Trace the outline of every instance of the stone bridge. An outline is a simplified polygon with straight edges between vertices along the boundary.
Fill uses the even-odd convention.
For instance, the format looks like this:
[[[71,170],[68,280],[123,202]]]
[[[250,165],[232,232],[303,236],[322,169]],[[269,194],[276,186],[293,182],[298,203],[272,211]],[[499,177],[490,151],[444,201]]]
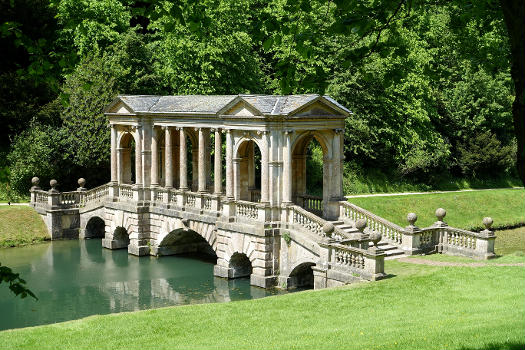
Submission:
[[[438,220],[433,226],[421,229],[415,226],[416,214],[409,214],[407,228],[400,227],[344,200],[342,190],[343,148],[344,121],[350,112],[328,96],[308,95],[280,96],[250,95],[228,96],[119,96],[105,109],[111,125],[111,182],[87,191],[83,178],[79,180],[79,189],[71,192],[59,192],[55,179],[50,182],[51,190],[42,191],[37,177],[33,179],[31,202],[46,223],[52,238],[102,238],[102,245],[109,249],[127,249],[130,254],[157,256],[199,252],[217,257],[214,275],[227,278],[249,277],[252,285],[268,288],[275,286],[286,288],[309,286],[320,288],[339,285],[358,280],[375,280],[384,277],[384,258],[401,254],[416,254],[422,252],[436,252],[490,259],[494,254],[494,233],[490,231],[491,219],[485,218],[486,230],[478,233],[451,228],[443,220],[446,211],[439,209],[436,213]],[[323,153],[322,197],[307,194],[306,162],[309,146],[315,138]]]

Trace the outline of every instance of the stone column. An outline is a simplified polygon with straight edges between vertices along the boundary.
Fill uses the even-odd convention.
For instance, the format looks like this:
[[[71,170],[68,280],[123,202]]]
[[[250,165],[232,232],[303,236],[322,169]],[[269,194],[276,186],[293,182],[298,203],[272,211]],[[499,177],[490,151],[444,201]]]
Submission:
[[[342,196],[342,177],[341,158],[342,154],[341,145],[341,141],[342,129],[335,129],[334,131],[335,133],[333,139],[332,164],[333,172],[333,176],[329,182],[330,184],[330,196],[332,200],[341,200]]]
[[[233,186],[234,182],[233,165],[233,138],[231,130],[226,130],[226,196],[229,198],[234,198],[234,190]]]
[[[187,178],[187,157],[186,138],[184,128],[181,127],[179,130],[180,130],[180,147],[179,145],[180,152],[180,158],[179,156],[180,165],[179,170],[180,168],[180,189],[182,190],[186,190],[188,189]]]
[[[117,129],[115,124],[111,124],[111,182],[113,183],[117,183],[118,179],[118,169],[117,148],[117,142],[118,134]]]
[[[165,127],[165,188],[173,188],[173,166],[172,162],[173,158],[172,151],[172,144],[171,127]]]
[[[214,167],[214,193],[219,195],[222,191],[222,164],[221,160],[222,150],[221,131],[218,129],[216,129],[215,132]]]
[[[154,126],[153,128],[153,132],[151,140],[151,158],[152,156],[151,163],[151,185],[154,186],[159,186],[158,169],[158,134],[157,130]]]
[[[292,131],[284,131],[285,141],[285,146],[283,152],[284,157],[283,158],[284,163],[283,166],[283,202],[288,204],[292,202],[292,178],[291,174],[292,170],[292,160],[291,139],[291,135]]]
[[[243,158],[232,158],[233,172],[234,193],[234,198],[237,200],[241,199],[240,198],[240,193],[241,189],[240,187],[241,183],[240,174],[240,166],[242,159]]]
[[[142,185],[143,183],[143,176],[142,170],[143,172],[142,159],[142,150],[143,132],[142,128],[139,124],[135,130],[136,137],[135,148],[135,172],[136,176],[135,183],[137,185]]]
[[[263,131],[263,148],[261,151],[261,202],[265,203],[269,202],[269,174],[268,170],[269,156],[270,147],[269,146],[269,135],[267,131]]]
[[[198,188],[198,192],[206,192],[206,157],[205,144],[206,144],[204,136],[204,129],[199,127],[198,132]]]

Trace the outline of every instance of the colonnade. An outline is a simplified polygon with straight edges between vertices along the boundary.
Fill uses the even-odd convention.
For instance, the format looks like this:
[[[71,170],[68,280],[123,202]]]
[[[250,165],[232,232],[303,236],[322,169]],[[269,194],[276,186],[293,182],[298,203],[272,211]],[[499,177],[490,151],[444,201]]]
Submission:
[[[169,189],[174,188],[184,191],[194,190],[200,193],[212,193],[216,195],[224,195],[228,198],[250,200],[241,189],[241,185],[248,182],[248,188],[253,190],[255,186],[254,180],[255,176],[254,152],[253,148],[256,144],[261,154],[261,175],[260,202],[265,203],[269,201],[268,174],[269,154],[268,150],[269,140],[268,132],[263,132],[261,139],[256,142],[247,139],[243,142],[249,142],[247,153],[241,154],[239,144],[234,155],[234,141],[231,129],[172,126],[129,126],[111,124],[111,182],[121,184],[131,184],[131,141],[135,141],[135,173],[134,186],[161,186]],[[192,189],[189,185],[188,172],[188,137],[191,141],[193,150],[192,163]],[[226,166],[225,193],[223,193],[223,180],[222,169],[223,163],[222,138],[224,132],[226,139],[226,151],[225,158]],[[214,136],[214,159],[211,163],[210,144],[212,132]],[[212,164],[214,177],[211,183]],[[145,173],[150,181],[145,181]]]

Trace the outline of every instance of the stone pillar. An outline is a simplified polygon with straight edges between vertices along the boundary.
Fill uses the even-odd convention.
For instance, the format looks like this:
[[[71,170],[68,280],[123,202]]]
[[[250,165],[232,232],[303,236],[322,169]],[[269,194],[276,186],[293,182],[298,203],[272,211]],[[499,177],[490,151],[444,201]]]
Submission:
[[[173,188],[173,166],[172,162],[173,158],[172,153],[173,147],[172,149],[172,144],[171,127],[165,127],[165,188]]]
[[[292,164],[291,135],[292,131],[284,131],[285,141],[285,146],[283,150],[283,156],[284,154],[283,161],[284,161],[283,168],[283,203],[288,203],[286,204],[292,203],[292,178],[291,174],[292,170]]]
[[[117,142],[118,134],[117,129],[115,124],[111,124],[111,182],[113,183],[117,183],[118,179],[118,169],[117,148]]]
[[[204,132],[204,128],[199,128],[198,131],[198,192],[206,192],[206,156],[205,145],[206,145]]]
[[[153,128],[153,132],[151,140],[151,158],[152,156],[151,163],[151,185],[154,186],[159,186],[158,167],[158,131],[154,126]]]
[[[241,185],[240,172],[240,167],[242,159],[243,158],[234,158],[232,159],[233,171],[234,192],[234,198],[237,200],[241,199],[240,198]]]
[[[188,188],[187,177],[187,157],[186,138],[184,128],[181,127],[179,130],[180,130],[180,147],[179,145],[180,153],[180,158],[179,156],[180,165],[179,170],[180,168],[180,176],[179,174],[180,182],[180,189],[183,190],[187,190]]]
[[[145,187],[149,187],[151,184],[151,170],[152,166],[151,153],[151,143],[153,130],[153,126],[150,120],[143,120],[142,133],[142,140],[141,144],[142,148],[141,152],[142,158],[142,183]],[[144,192],[144,199],[147,200],[149,199],[149,192]]]
[[[226,130],[226,196],[229,198],[234,198],[234,184],[233,163],[233,138],[231,130]]]
[[[222,152],[222,147],[221,132],[218,128],[215,131],[214,160],[214,193],[218,195],[222,192],[222,164],[221,160]]]
[[[261,202],[265,203],[269,203],[269,171],[268,173],[269,153],[270,149],[269,144],[269,135],[266,130],[263,134],[263,148],[261,151]]]
[[[143,131],[141,126],[140,125],[136,127],[135,132],[136,137],[135,146],[135,178],[136,176],[135,183],[137,185],[142,185],[143,183],[143,176],[142,155],[142,151]]]
[[[342,171],[341,162],[342,152],[341,147],[342,133],[342,129],[334,129],[335,133],[333,139],[333,147],[332,156],[333,160],[332,164],[333,170],[333,176],[330,182],[330,195],[331,199],[339,201],[343,197],[342,186]]]

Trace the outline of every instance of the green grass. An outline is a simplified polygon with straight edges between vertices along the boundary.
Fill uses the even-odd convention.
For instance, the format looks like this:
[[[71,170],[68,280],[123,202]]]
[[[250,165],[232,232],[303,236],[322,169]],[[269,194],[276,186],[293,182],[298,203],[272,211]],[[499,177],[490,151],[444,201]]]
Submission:
[[[10,247],[36,243],[49,239],[49,235],[46,227],[43,221],[31,206],[0,206],[0,248]]]
[[[222,349],[243,348],[266,349],[383,349],[512,349],[525,347],[525,276],[523,267],[485,267],[473,269],[469,268],[422,266],[388,260],[387,269],[398,276],[381,281],[316,291],[309,291],[248,301],[175,307],[129,313],[89,317],[84,319],[51,325],[0,332],[0,348],[11,349],[27,348],[52,349],[90,348],[117,349],[159,348],[166,349],[197,349],[207,348]]]
[[[461,178],[441,175],[424,183],[418,183],[399,176],[399,175],[385,173],[378,169],[372,168],[364,169],[351,163],[347,163],[343,175],[343,186],[345,195],[356,194],[383,193],[412,192],[421,192],[472,189],[503,188],[522,187],[523,185],[518,177],[506,174],[493,178]]]
[[[450,226],[471,230],[478,230],[483,228],[482,221],[483,217],[488,216],[492,217],[494,221],[494,228],[504,228],[520,226],[525,224],[525,189],[495,189],[491,190],[413,195],[364,197],[360,198],[350,198],[349,201],[397,224],[403,226],[407,226],[406,215],[410,212],[415,212],[418,216],[417,226],[426,227],[436,221],[435,210],[440,207],[447,209],[445,220]]]

